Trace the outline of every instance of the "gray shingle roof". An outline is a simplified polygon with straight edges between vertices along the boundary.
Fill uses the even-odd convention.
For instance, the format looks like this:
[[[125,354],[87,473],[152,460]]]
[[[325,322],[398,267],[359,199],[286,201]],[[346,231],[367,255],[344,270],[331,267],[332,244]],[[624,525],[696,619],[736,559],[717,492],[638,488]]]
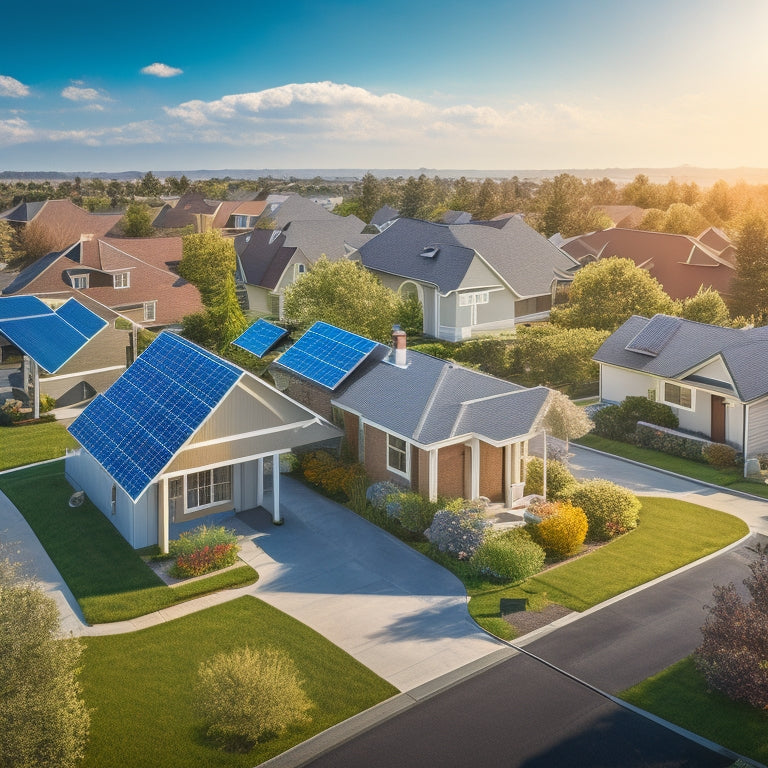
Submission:
[[[34,262],[18,273],[12,282],[2,290],[2,294],[13,294],[21,290],[41,274],[58,259],[65,253],[65,251],[58,251],[47,254]],[[75,262],[79,256],[79,243],[74,247],[66,250],[66,256]]]
[[[0,219],[22,223],[28,223],[37,215],[47,201],[42,201],[38,202],[22,203],[7,211],[0,213]]]
[[[345,243],[361,233],[364,226],[363,222],[355,216],[345,217],[334,216],[331,220],[319,221],[295,220],[285,225],[283,229],[286,247],[299,248],[306,257],[314,262],[324,254],[330,260],[337,260],[346,254]]]
[[[742,401],[747,402],[768,395],[768,378],[765,373],[768,368],[768,327],[745,329],[727,328],[681,319],[678,328],[654,356],[631,351],[626,348],[653,320],[638,316],[633,316],[608,338],[598,350],[594,357],[596,361],[672,379],[680,379],[692,369],[719,355],[723,359],[734,382],[737,394]]]
[[[358,413],[385,430],[426,445],[469,434],[495,442],[504,442],[529,433],[535,428],[550,391],[543,387],[529,389],[411,350],[407,351],[408,368],[400,368],[384,360],[368,365],[346,385],[333,401],[340,406]]]
[[[236,249],[245,279],[247,284],[264,287],[271,290],[275,288],[283,271],[295,252],[295,248],[289,248],[285,246],[285,235],[280,234],[271,242],[273,231],[256,229],[247,235],[241,236],[235,239]]]
[[[370,223],[377,228],[399,216],[399,211],[388,205],[384,205],[375,212],[372,217]]]
[[[577,263],[530,227],[518,216],[512,216],[499,228],[477,224],[444,225],[412,219],[401,218],[360,248],[361,262],[368,268],[437,285],[442,293],[459,288],[476,250],[520,297],[549,294],[556,270],[565,273]],[[440,247],[435,258],[425,259],[421,254],[425,247]]]

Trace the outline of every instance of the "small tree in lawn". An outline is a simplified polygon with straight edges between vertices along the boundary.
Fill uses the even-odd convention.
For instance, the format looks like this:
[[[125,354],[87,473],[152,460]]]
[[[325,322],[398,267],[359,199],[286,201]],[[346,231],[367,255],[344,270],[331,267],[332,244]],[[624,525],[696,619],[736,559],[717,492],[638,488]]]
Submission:
[[[78,672],[82,647],[77,639],[60,637],[59,615],[56,603],[34,584],[20,579],[17,566],[0,558],[0,689],[0,766],[32,768],[69,768],[79,763],[84,755],[91,717],[80,695]]]
[[[554,389],[548,397],[547,408],[542,424],[547,433],[566,442],[566,450],[568,450],[570,439],[577,439],[588,433],[594,426],[584,409],[574,404],[568,396]]]
[[[709,614],[702,629],[703,641],[694,654],[696,665],[711,686],[730,698],[764,710],[768,710],[768,546],[758,544],[754,550],[758,557],[749,565],[751,575],[743,581],[753,599],[746,603],[738,593],[733,583],[715,588],[713,605],[708,606]]]

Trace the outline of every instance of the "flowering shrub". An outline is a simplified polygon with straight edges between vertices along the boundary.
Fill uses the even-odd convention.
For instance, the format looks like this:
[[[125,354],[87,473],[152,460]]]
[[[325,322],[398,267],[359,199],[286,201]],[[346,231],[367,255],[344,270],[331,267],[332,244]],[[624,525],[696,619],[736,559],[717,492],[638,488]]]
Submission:
[[[330,495],[341,493],[346,493],[346,487],[356,478],[364,475],[364,469],[358,464],[346,464],[326,451],[317,451],[304,455],[302,462],[302,468],[305,479],[312,484],[317,486]]]
[[[472,556],[470,562],[473,569],[480,575],[501,581],[520,582],[539,572],[545,562],[545,550],[533,541],[526,531],[518,528],[507,531],[489,532]]]
[[[369,486],[366,492],[366,499],[376,510],[383,511],[386,507],[386,502],[389,495],[397,493],[403,490],[397,485],[390,481],[379,481]]]
[[[462,560],[469,559],[480,545],[490,523],[484,516],[482,512],[475,508],[458,510],[448,509],[442,509],[435,513],[431,524],[425,532],[426,538],[440,551]]]
[[[236,533],[221,526],[211,526],[201,525],[191,531],[180,534],[179,538],[169,542],[169,554],[176,559],[171,571],[172,575],[179,577],[188,577],[197,576],[232,565],[236,562],[239,549]]]
[[[629,490],[607,480],[593,479],[572,486],[566,489],[567,497],[574,506],[581,508],[587,517],[588,524],[587,539],[594,541],[606,541],[637,527],[640,503],[636,496]]]
[[[235,752],[248,752],[262,739],[282,733],[294,723],[307,722],[312,703],[305,692],[294,662],[284,651],[274,648],[264,648],[256,650],[246,647],[229,653],[222,653],[200,664],[195,695],[196,706],[204,721],[207,735],[224,749]]]
[[[709,443],[703,448],[702,453],[708,464],[718,468],[724,468],[736,465],[737,454],[736,450],[732,447],[726,444],[720,443]]]
[[[553,459],[547,459],[547,498],[554,498],[568,486],[575,483],[575,479],[563,463]],[[543,494],[543,459],[534,457],[527,462],[524,495]]]
[[[386,496],[385,510],[388,516],[398,520],[402,527],[413,533],[420,533],[430,526],[434,517],[437,508],[436,504],[430,502],[417,493],[408,491],[400,491]]]
[[[567,501],[563,502],[548,502],[536,508],[535,514],[542,519],[539,523],[529,524],[526,528],[534,541],[544,548],[546,555],[560,559],[568,557],[578,552],[583,544],[588,530],[588,520],[583,510]]]

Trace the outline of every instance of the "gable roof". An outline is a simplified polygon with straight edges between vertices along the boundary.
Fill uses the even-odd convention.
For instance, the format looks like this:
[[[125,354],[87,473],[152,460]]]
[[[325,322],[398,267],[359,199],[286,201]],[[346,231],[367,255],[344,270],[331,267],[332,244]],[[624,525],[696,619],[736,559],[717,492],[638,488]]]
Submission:
[[[55,373],[107,325],[106,321],[78,302],[71,298],[55,310],[34,296],[13,296],[0,298],[0,333],[49,373]]]
[[[565,272],[576,267],[576,262],[530,227],[518,216],[511,216],[490,226],[486,223],[476,223],[452,225],[437,224],[416,219],[400,218],[359,249],[362,264],[370,269],[434,284],[444,294],[460,287],[476,251],[520,297],[549,294],[556,272]]]
[[[0,218],[15,222],[28,224],[33,221],[51,232],[59,248],[77,241],[84,234],[100,237],[104,236],[117,225],[122,218],[122,214],[113,214],[91,213],[74,204],[68,199],[62,200],[50,200],[39,203],[23,203],[5,214],[0,214]]]
[[[303,438],[292,433],[291,438],[295,445],[335,435],[337,431],[309,410],[292,401],[253,375],[176,334],[162,332],[108,390],[95,398],[69,428],[70,432],[128,494],[135,501],[171,463],[177,455],[190,441],[227,397],[240,385],[238,392],[244,394],[251,409],[259,408],[269,415],[264,434],[295,429],[306,432]],[[258,434],[232,434],[232,439],[253,440]],[[302,429],[313,425],[322,426],[321,430]]]
[[[399,211],[388,205],[384,205],[374,213],[371,219],[370,224],[378,228],[391,221],[399,217]]]
[[[206,201],[202,194],[195,192],[187,192],[173,206],[169,204],[165,205],[154,219],[153,226],[160,228],[178,228],[197,223],[197,217],[201,215],[214,216],[218,207],[218,203],[212,204]]]
[[[218,207],[212,223],[213,228],[225,228],[232,217],[236,215],[241,215],[258,217],[262,214],[266,206],[266,201],[238,201],[224,201],[220,203]]]
[[[724,294],[728,294],[735,269],[731,258],[721,254],[703,242],[692,236],[653,232],[633,229],[611,228],[568,239],[559,247],[580,262],[616,256],[631,259],[636,265],[646,269],[660,282],[666,293],[674,299],[688,298],[696,294],[700,286],[711,287]]]
[[[593,359],[599,362],[652,374],[664,378],[685,380],[694,372],[691,382],[695,384],[695,369],[718,357],[722,359],[733,381],[735,393],[742,401],[747,402],[768,395],[768,378],[764,375],[768,367],[768,327],[744,329],[726,328],[663,315],[657,315],[650,319],[638,316],[631,317],[600,346]],[[646,337],[656,335],[657,342],[652,349],[653,353],[636,351],[635,345],[644,333]],[[711,382],[704,382],[723,389],[731,388],[729,382]],[[656,334],[663,324],[667,327],[660,337]]]
[[[362,221],[353,215],[348,217],[338,217],[325,221],[294,220],[287,223],[282,231],[285,236],[285,247],[300,249],[306,258],[312,262],[317,261],[323,254],[332,261],[342,257],[346,254],[345,246],[351,238],[356,238],[356,242],[366,242],[373,236],[361,235],[364,225]]]
[[[23,202],[12,208],[4,212],[0,213],[0,219],[17,223],[27,223],[33,219],[45,204],[45,201],[37,202]]]
[[[406,368],[392,365],[387,358],[375,360],[361,366],[361,372],[353,376],[333,400],[333,404],[359,414],[366,420],[387,431],[424,445],[437,443],[466,435],[476,435],[490,443],[503,443],[528,434],[536,429],[550,392],[545,386],[529,389],[408,349]]]
[[[332,213],[322,206],[295,193],[290,193],[286,195],[272,195],[268,196],[262,218],[268,218],[274,220],[276,229],[283,229],[289,222],[304,221],[336,221],[346,219],[353,220],[358,227],[357,232],[361,232],[365,225],[357,216],[342,217]]]
[[[271,290],[277,287],[280,277],[297,249],[285,247],[286,236],[282,233],[275,235],[274,231],[256,229],[249,233],[235,238],[235,245],[237,256],[245,282],[250,285],[259,286]]]

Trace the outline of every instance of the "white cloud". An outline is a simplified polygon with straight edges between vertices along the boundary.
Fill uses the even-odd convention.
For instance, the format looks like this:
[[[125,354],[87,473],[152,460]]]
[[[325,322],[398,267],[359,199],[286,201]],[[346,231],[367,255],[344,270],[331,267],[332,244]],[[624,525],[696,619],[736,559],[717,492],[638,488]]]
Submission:
[[[142,74],[150,75],[162,78],[168,78],[177,76],[183,73],[182,69],[169,66],[163,63],[156,62],[144,67],[140,70]]]
[[[89,102],[101,100],[109,100],[106,95],[95,89],[74,85],[64,88],[61,93],[61,96],[69,100],[78,102],[82,101]]]
[[[3,75],[0,75],[0,96],[21,97],[28,96],[30,91],[29,87],[12,77]]]

